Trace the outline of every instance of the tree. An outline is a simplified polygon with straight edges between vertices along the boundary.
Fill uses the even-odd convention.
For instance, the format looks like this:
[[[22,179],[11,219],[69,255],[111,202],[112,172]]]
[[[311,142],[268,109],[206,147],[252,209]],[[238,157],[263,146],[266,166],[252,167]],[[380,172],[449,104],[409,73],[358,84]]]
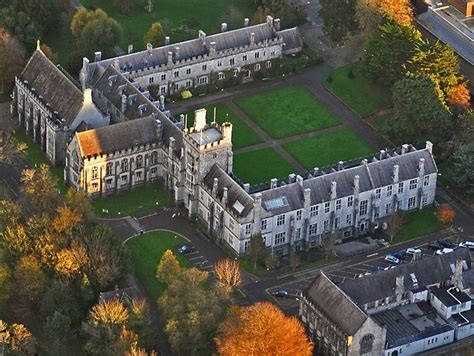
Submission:
[[[148,348],[154,347],[155,335],[153,329],[151,317],[149,307],[145,299],[137,298],[133,298],[131,304],[129,307],[129,318],[127,322],[127,328],[137,334],[139,339],[139,345]]]
[[[339,41],[345,37],[349,33],[356,29],[355,16],[355,10],[356,0],[320,0],[321,8],[319,14],[323,20],[323,31],[334,41]]]
[[[229,292],[238,286],[241,282],[240,266],[238,261],[228,258],[217,261],[214,266],[214,270],[221,286],[227,291]]]
[[[94,325],[99,328],[105,330],[105,336],[110,340],[119,332],[121,327],[127,322],[129,315],[127,309],[124,304],[117,299],[111,299],[98,304],[94,305],[91,309],[89,313],[89,319],[92,325]]]
[[[430,79],[421,77],[419,78],[408,78],[402,79],[394,84],[392,100],[394,105],[394,115],[390,122],[392,136],[399,141],[409,142],[419,146],[424,146],[425,142],[429,140],[436,144],[441,144],[447,141],[451,136],[453,132],[453,121],[451,115],[440,101],[435,89],[435,85]]]
[[[455,127],[456,131],[454,135],[454,145],[457,147],[464,144],[468,144],[473,142],[474,134],[474,109],[469,109],[457,116]]]
[[[71,321],[69,317],[57,311],[55,311],[52,315],[47,317],[44,327],[47,337],[51,340],[55,342],[59,342],[66,338],[69,333],[71,329]]]
[[[90,55],[97,51],[102,51],[103,53],[112,55],[114,47],[118,44],[121,36],[121,28],[118,23],[107,15],[104,11],[100,9],[89,11],[82,7],[74,16],[71,23],[71,31],[83,52]]]
[[[151,26],[147,33],[144,36],[144,42],[145,46],[149,43],[153,45],[154,47],[158,47],[164,45],[165,41],[165,35],[161,25],[159,22],[154,22]]]
[[[37,259],[33,255],[28,255],[20,258],[15,267],[14,274],[14,280],[15,292],[17,293],[17,297],[19,298],[31,307],[39,301],[43,286],[46,277]]]
[[[17,225],[7,226],[2,234],[0,232],[0,245],[4,246],[10,254],[12,256],[18,256],[26,253],[31,250],[31,241],[27,233],[27,232],[22,224],[15,224]]]
[[[130,11],[130,7],[134,5],[134,0],[114,0],[115,6],[119,7],[118,8],[120,13],[125,16],[128,16]]]
[[[81,303],[81,296],[77,293],[77,288],[74,288],[74,282],[59,280],[61,279],[49,279],[46,284],[40,300],[40,306],[39,311],[42,318],[45,319],[50,316],[51,316],[56,312],[68,317],[71,325],[75,326],[79,325],[82,315],[82,307],[84,303]]]
[[[387,232],[389,236],[390,242],[391,243],[392,243],[395,237],[402,229],[405,223],[405,217],[402,211],[393,209],[391,214],[389,216],[387,222]]]
[[[444,203],[446,204],[441,204],[438,210],[438,216],[439,220],[443,225],[447,225],[449,226],[453,224],[456,213],[452,206],[450,204]]]
[[[369,78],[390,84],[400,79],[404,76],[406,70],[405,65],[410,58],[414,55],[417,43],[421,40],[421,32],[410,26],[399,26],[396,22],[389,20],[380,26],[378,30],[368,41],[364,51],[363,62],[364,69]]]
[[[323,233],[321,244],[322,242],[322,246],[325,256],[326,260],[331,256],[335,255],[335,251],[334,249],[336,237],[334,232],[329,232],[324,234]]]
[[[144,8],[147,13],[152,13],[153,9],[153,0],[144,0]]]
[[[253,264],[254,269],[256,269],[258,263],[263,265],[268,254],[266,247],[261,234],[257,234],[252,236],[251,236],[249,249],[246,254],[249,259]]]
[[[24,325],[15,323],[10,325],[2,320],[0,320],[0,342],[5,350],[2,349],[2,351],[9,351],[13,354],[31,354],[34,350],[35,339],[33,336]]]
[[[57,53],[53,51],[50,47],[43,43],[41,43],[40,48],[43,53],[49,60],[55,64],[58,64],[59,62],[59,58]]]
[[[83,221],[82,214],[74,210],[69,206],[64,204],[57,209],[57,216],[53,220],[51,224],[56,233],[65,235],[70,237],[72,235],[73,231],[78,229],[82,225]]]
[[[4,303],[10,298],[11,292],[11,272],[9,267],[8,264],[3,261],[2,262],[2,257],[0,254],[0,309],[5,308]]]
[[[0,27],[0,94],[3,94],[5,90],[5,85],[9,86],[13,84],[15,76],[21,72],[26,62],[26,52],[23,46],[10,34]]]
[[[447,94],[447,100],[448,104],[462,110],[462,109],[466,109],[470,107],[470,99],[471,99],[469,90],[465,84],[459,83],[452,88]]]
[[[313,346],[306,335],[304,328],[300,322],[296,317],[287,317],[279,308],[268,302],[257,303],[249,307],[232,307],[227,316],[219,328],[219,333],[216,339],[217,348],[220,355],[279,355],[312,355]]]
[[[363,6],[371,8],[389,18],[393,20],[400,25],[405,26],[409,26],[413,24],[414,15],[412,6],[409,0],[359,0],[359,3]]]
[[[453,167],[452,171],[450,175],[453,181],[457,188],[463,191],[468,194],[474,194],[474,141],[457,147],[453,155],[452,159]]]
[[[180,272],[181,268],[177,259],[174,254],[171,250],[166,250],[161,259],[157,267],[156,278],[160,281],[169,285],[177,276]]]
[[[212,346],[210,342],[214,336],[218,322],[222,319],[228,300],[227,294],[218,288],[210,287],[207,284],[207,273],[194,268],[181,270],[178,276],[168,287],[158,300],[159,309],[164,320],[164,329],[167,335],[172,348],[177,354],[211,354]]]
[[[20,208],[17,204],[12,201],[5,199],[0,199],[0,234],[8,226],[15,225],[18,221],[20,217]]]
[[[65,200],[67,205],[73,210],[81,214],[85,221],[92,221],[95,217],[92,206],[90,202],[87,198],[86,193],[82,191],[77,191],[73,188],[69,188],[66,194]]]

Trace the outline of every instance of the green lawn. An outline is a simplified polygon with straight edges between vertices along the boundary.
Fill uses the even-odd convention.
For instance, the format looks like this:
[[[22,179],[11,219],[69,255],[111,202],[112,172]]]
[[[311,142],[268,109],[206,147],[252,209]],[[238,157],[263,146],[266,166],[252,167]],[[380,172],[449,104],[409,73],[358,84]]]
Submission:
[[[100,217],[113,217],[126,216],[151,211],[159,206],[171,204],[172,200],[169,194],[163,190],[162,186],[155,183],[155,184],[138,188],[133,190],[96,199],[91,201],[95,214]],[[103,212],[103,209],[107,210],[108,212]]]
[[[390,88],[370,83],[361,73],[361,64],[359,63],[350,64],[336,69],[331,72],[325,82],[325,86],[361,116],[366,116],[379,109],[391,106],[391,92]],[[351,70],[355,77],[350,79],[348,74]],[[327,79],[332,78],[332,81]]]
[[[412,239],[430,234],[438,231],[442,229],[442,225],[441,225],[437,216],[437,210],[433,207],[429,207],[422,210],[415,211],[407,214],[406,220],[402,229],[394,238],[394,243],[404,242]]]
[[[133,238],[126,243],[133,263],[136,274],[151,297],[155,300],[162,294],[166,287],[166,285],[158,281],[155,276],[157,266],[164,252],[169,249],[174,250],[177,245],[186,242],[183,238],[171,232],[159,231],[152,232]],[[190,263],[181,255],[176,253],[179,262],[182,267],[188,267]]]
[[[340,121],[336,116],[331,113],[320,103],[316,100],[303,88],[290,86],[282,89],[266,92],[262,94],[243,98],[237,100],[237,104],[259,125],[274,138],[282,138],[337,125]]]
[[[216,121],[221,124],[226,121],[232,122],[232,139],[233,147],[236,149],[257,144],[263,142],[261,138],[241,119],[237,115],[232,112],[228,106],[222,103],[217,104],[206,107],[207,111],[207,121],[208,123],[212,122],[214,114],[214,108],[216,108]],[[188,127],[192,127],[194,120],[194,111],[189,113],[188,114]]]
[[[295,169],[272,148],[263,149],[235,155],[233,162],[233,171],[236,176],[245,183],[253,185],[267,182],[274,178],[281,178],[285,177],[289,174],[295,172]]]
[[[247,272],[260,277],[266,275],[269,271],[266,270],[266,268],[258,264],[257,264],[256,268],[254,268],[254,264],[250,260],[243,258],[242,258],[238,260],[242,269],[243,269]]]
[[[328,165],[336,164],[340,161],[347,161],[368,155],[376,151],[365,143],[362,139],[349,129],[341,129],[334,132],[325,134],[302,140],[290,142],[283,145],[283,148],[289,152],[289,153],[309,170],[315,167],[324,167]]]
[[[249,0],[153,0],[154,5],[152,14],[145,13],[143,1],[135,1],[128,16],[122,16],[112,0],[82,0],[82,4],[87,8],[93,7],[105,10],[107,14],[117,20],[123,29],[121,44],[122,48],[126,50],[128,44],[133,43],[136,50],[144,49],[143,37],[153,22],[159,21],[166,27],[174,29],[184,24],[193,30],[171,37],[172,43],[196,37],[199,28],[210,34],[219,32],[221,23],[226,21],[229,29],[238,27],[243,25],[243,19],[247,17],[251,18],[255,11],[255,1]]]
[[[46,157],[46,153],[42,151],[39,144],[34,143],[30,137],[26,135],[24,128],[18,128],[13,135],[17,141],[25,143],[27,146],[24,156],[29,165],[34,168],[42,164],[48,165],[50,171],[53,177],[57,182],[57,186],[63,196],[66,193],[67,189],[64,183],[64,172],[62,168],[53,166],[50,162]]]

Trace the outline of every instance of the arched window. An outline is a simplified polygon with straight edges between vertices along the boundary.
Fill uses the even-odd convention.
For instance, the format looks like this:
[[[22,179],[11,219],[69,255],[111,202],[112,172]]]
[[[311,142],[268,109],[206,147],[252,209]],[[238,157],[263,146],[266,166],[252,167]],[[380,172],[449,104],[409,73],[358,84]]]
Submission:
[[[151,157],[151,164],[153,165],[158,163],[158,154],[155,150],[155,152],[152,152]]]
[[[91,178],[93,179],[97,179],[98,177],[98,169],[97,167],[93,167],[91,171]]]
[[[372,334],[368,334],[364,335],[360,342],[360,355],[372,352],[374,339],[374,335]]]
[[[123,159],[121,162],[121,171],[123,172],[128,171],[128,161],[127,159]]]
[[[138,168],[142,168],[143,166],[143,157],[144,156],[140,155],[136,157],[136,167]]]
[[[106,165],[106,173],[107,177],[108,175],[112,175],[113,173],[113,164],[112,162],[108,162]]]

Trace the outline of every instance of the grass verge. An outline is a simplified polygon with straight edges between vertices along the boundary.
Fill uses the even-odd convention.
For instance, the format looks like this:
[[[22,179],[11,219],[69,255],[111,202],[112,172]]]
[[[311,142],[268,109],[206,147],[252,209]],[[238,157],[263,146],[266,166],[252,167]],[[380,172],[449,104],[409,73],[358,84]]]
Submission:
[[[437,215],[437,211],[435,207],[431,206],[426,208],[422,210],[415,211],[408,214],[404,225],[402,229],[395,237],[393,243],[405,242],[413,239],[419,237],[431,234],[441,230],[443,227],[440,223]]]
[[[255,269],[253,264],[250,260],[243,258],[239,259],[239,260],[241,268],[245,270],[247,272],[256,276],[260,277],[265,275],[270,271],[267,271],[265,267],[261,267],[258,263],[256,268]]]
[[[128,248],[134,267],[137,277],[139,278],[148,294],[155,300],[162,294],[167,285],[158,281],[155,276],[157,267],[160,260],[165,251],[169,249],[174,250],[177,245],[185,242],[183,238],[171,232],[159,231],[147,233],[129,240],[126,244]],[[187,261],[181,254],[176,254],[177,259],[182,267],[190,267]]]
[[[324,106],[316,100],[304,88],[291,86],[286,88],[266,92],[262,94],[238,99],[236,102],[254,121],[274,138],[279,138],[296,135],[320,129],[338,125],[341,121]]]

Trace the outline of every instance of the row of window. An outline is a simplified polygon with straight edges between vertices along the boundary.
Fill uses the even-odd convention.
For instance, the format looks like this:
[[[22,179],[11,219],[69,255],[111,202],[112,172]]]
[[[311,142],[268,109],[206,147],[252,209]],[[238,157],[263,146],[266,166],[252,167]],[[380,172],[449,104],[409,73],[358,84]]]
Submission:
[[[125,158],[120,161],[120,171],[125,172],[129,171],[130,165],[130,159]],[[112,175],[114,172],[114,163],[109,161],[106,165],[106,176]],[[138,169],[143,167],[143,155],[138,155],[135,160],[135,168]],[[150,159],[150,165],[154,165],[158,163],[158,152],[152,152]],[[95,166],[91,168],[91,179],[97,179],[99,175],[98,172],[98,168],[99,167]]]
[[[105,187],[106,189],[110,189],[115,187],[114,183],[113,178],[109,178],[105,179]],[[139,182],[143,180],[144,178],[143,173],[142,171],[139,171],[135,172],[135,182]],[[121,186],[125,185],[129,182],[129,178],[128,175],[124,175],[120,176],[120,184]],[[91,191],[98,191],[99,189],[99,183],[97,182],[92,182],[91,185]],[[150,170],[150,172],[151,176],[155,176],[157,172],[157,168],[155,167]]]

